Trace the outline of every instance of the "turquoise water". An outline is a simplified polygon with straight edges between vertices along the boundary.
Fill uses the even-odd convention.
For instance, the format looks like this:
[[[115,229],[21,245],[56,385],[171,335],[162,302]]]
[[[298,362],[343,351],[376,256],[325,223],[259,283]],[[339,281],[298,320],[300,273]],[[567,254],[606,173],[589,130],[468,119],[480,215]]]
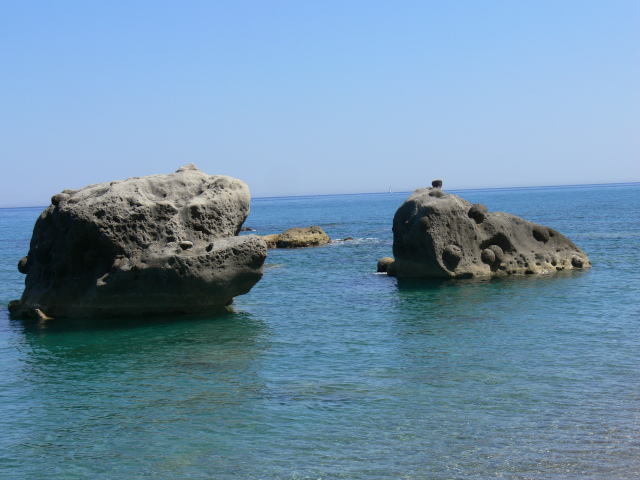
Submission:
[[[223,479],[444,478],[640,478],[640,184],[629,185],[469,191],[459,192],[467,199],[553,227],[569,237],[588,254],[594,266],[591,270],[492,280],[436,281],[402,281],[374,273],[378,258],[391,254],[393,213],[409,194],[386,194],[254,199],[247,224],[261,234],[278,233],[292,226],[321,225],[334,240],[350,236],[356,240],[311,249],[270,251],[263,278],[248,295],[238,297],[229,314],[136,320],[24,323],[9,318],[5,305],[21,293],[24,277],[17,272],[16,263],[27,251],[33,223],[42,209],[0,209],[0,399],[0,474],[1,478],[128,479],[218,478]]]

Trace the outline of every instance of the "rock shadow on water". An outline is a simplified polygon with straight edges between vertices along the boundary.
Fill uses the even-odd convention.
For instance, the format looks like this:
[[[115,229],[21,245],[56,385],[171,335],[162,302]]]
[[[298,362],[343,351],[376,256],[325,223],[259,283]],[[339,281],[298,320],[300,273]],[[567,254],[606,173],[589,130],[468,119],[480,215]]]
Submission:
[[[28,335],[35,335],[39,336],[64,334],[95,335],[123,334],[127,332],[138,331],[142,333],[146,331],[158,332],[163,330],[168,332],[193,329],[194,332],[203,331],[223,331],[227,333],[234,330],[245,333],[249,337],[256,335],[258,331],[264,330],[268,326],[260,319],[256,318],[250,313],[242,311],[235,311],[231,306],[227,308],[206,313],[186,314],[179,315],[129,316],[86,318],[81,317],[77,318],[45,319],[15,318],[9,314],[9,319],[14,328]]]
[[[266,387],[262,372],[264,352],[269,346],[270,330],[266,323],[250,314],[239,312],[216,316],[191,315],[171,321],[161,318],[98,324],[93,328],[85,322],[61,322],[42,327],[11,321],[12,340],[18,353],[10,366],[14,374],[13,388],[20,401],[11,411],[11,421],[18,425],[28,425],[20,444],[16,443],[15,453],[26,462],[46,459],[60,465],[70,458],[69,451],[84,461],[98,451],[100,468],[111,470],[119,468],[121,462],[143,445],[162,445],[180,451],[187,439],[196,438],[204,444],[217,444],[221,431],[237,432],[252,421],[245,415],[258,403],[257,394]],[[152,465],[155,461],[146,457],[142,461]],[[55,445],[55,450],[42,445]]]
[[[398,318],[404,321],[435,322],[439,324],[456,324],[487,320],[494,318],[512,317],[516,322],[523,312],[541,312],[553,305],[559,309],[571,307],[579,296],[584,295],[581,289],[584,285],[584,280],[592,273],[588,270],[570,270],[547,275],[527,275],[503,277],[478,277],[466,279],[450,279],[446,280],[407,278],[394,278],[396,289],[393,311]]]
[[[587,270],[573,270],[548,276],[535,275],[447,280],[394,279],[397,287],[394,300],[388,314],[399,349],[410,368],[406,368],[408,381],[428,385],[434,395],[434,389],[465,387],[460,391],[477,393],[468,396],[468,401],[474,403],[487,394],[492,395],[496,385],[518,385],[518,375],[523,375],[524,358],[546,365],[558,356],[554,342],[559,342],[561,323],[580,307],[580,303],[585,294],[585,281],[593,273]],[[534,380],[545,379],[548,373],[543,367]]]
[[[91,320],[49,322],[45,325],[34,322],[11,322],[22,352],[22,378],[40,385],[58,384],[61,389],[76,390],[81,385],[94,392],[107,392],[111,395],[127,397],[129,391],[149,391],[152,398],[164,402],[169,401],[167,395],[173,395],[172,403],[183,397],[219,396],[218,402],[222,406],[228,396],[225,389],[219,390],[217,386],[220,382],[234,384],[237,391],[251,394],[262,387],[263,382],[259,377],[260,357],[269,344],[270,329],[264,321],[246,312],[230,312],[219,315],[188,315],[170,319],[161,316],[142,319],[111,319],[106,322]]]

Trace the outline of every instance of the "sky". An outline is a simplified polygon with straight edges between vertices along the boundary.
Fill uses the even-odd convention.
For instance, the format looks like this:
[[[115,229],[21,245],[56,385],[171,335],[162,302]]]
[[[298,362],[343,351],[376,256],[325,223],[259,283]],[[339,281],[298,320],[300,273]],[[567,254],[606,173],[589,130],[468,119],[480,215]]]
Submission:
[[[206,173],[230,175],[248,183],[253,197],[398,191],[411,191],[441,177],[446,189],[640,182],[640,1],[347,1],[132,1],[30,1],[0,0],[0,157],[2,164],[0,207],[49,205],[51,196],[67,188],[131,177],[172,172],[191,162]]]

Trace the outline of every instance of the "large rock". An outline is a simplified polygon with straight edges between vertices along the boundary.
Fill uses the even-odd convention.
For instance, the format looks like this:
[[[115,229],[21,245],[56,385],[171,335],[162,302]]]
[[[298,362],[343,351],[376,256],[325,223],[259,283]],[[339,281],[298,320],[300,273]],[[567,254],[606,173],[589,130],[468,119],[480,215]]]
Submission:
[[[554,272],[558,270],[590,267],[590,263],[585,253],[560,233],[552,229],[506,213],[489,211],[483,204],[471,204],[458,196],[442,192],[441,183],[434,182],[435,187],[416,190],[396,212],[393,222],[394,275],[411,277],[440,278],[507,275]]]
[[[19,262],[19,271],[26,274],[25,289],[21,299],[10,304],[11,313],[19,316],[52,317],[108,316],[184,313],[210,310],[230,304],[235,296],[247,293],[263,275],[263,265],[267,252],[265,243],[258,235],[237,236],[249,212],[250,194],[246,184],[229,176],[208,176],[190,164],[169,175],[155,175],[86,186],[76,191],[66,190],[52,197],[52,203],[40,216],[35,225],[28,255]]]
[[[297,248],[324,245],[331,242],[331,238],[327,235],[321,227],[317,226],[302,228],[291,228],[280,234],[268,235],[263,237],[269,248]]]

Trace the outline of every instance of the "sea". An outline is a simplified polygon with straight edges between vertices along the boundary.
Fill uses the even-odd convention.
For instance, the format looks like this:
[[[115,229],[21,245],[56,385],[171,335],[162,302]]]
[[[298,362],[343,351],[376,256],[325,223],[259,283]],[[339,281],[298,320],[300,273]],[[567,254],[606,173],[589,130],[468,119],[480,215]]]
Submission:
[[[253,199],[246,225],[260,235],[278,233],[295,226],[320,225],[334,240],[327,246],[303,249],[269,251],[262,280],[224,312],[192,316],[26,322],[9,317],[7,303],[21,296],[25,278],[17,270],[18,259],[27,254],[34,222],[43,208],[0,208],[0,477],[10,479],[500,479],[640,479],[640,184],[625,184],[456,191],[465,199],[557,229],[586,252],[594,266],[590,269],[495,279],[407,281],[375,273],[378,259],[392,255],[392,218],[409,193],[390,193]]]

